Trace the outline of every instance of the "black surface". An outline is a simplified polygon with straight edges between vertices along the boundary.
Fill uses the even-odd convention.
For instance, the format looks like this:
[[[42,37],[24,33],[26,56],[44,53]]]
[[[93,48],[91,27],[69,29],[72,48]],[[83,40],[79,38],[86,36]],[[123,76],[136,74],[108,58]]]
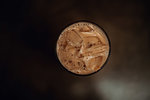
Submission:
[[[150,25],[149,2],[144,1],[122,0],[124,1],[116,0],[109,1],[105,0],[88,0],[84,1],[72,0],[66,0],[62,1],[58,0],[6,0],[1,3],[0,24],[1,25],[0,32],[0,56],[0,100],[8,100],[12,99],[21,100],[150,100],[150,62],[149,58],[150,54]],[[76,76],[65,71],[61,66],[56,57],[55,46],[57,39],[63,28],[67,25],[78,20],[86,20],[94,22],[104,28],[110,39],[111,43],[111,55],[109,61],[101,71],[92,75],[84,77]]]

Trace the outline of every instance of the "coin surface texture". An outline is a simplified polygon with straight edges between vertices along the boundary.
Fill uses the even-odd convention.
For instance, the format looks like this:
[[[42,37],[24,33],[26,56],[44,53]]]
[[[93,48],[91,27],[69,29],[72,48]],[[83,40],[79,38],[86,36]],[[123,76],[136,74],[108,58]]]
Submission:
[[[104,64],[109,56],[110,46],[108,39],[105,33],[101,28],[94,24],[89,22],[77,22],[65,28],[61,33],[57,41],[56,48],[57,55],[59,60],[64,67],[69,71],[76,74],[83,75],[87,75],[95,72],[99,70]]]

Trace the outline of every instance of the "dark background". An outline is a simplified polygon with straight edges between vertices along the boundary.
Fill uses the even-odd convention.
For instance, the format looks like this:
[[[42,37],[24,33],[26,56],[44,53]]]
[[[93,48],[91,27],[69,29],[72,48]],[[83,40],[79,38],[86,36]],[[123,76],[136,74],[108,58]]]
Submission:
[[[0,93],[0,100],[71,100],[150,100],[150,58],[149,60],[150,52],[150,24],[149,3],[145,1],[117,0],[108,1],[108,0],[70,0],[6,0],[1,3],[0,22]],[[101,71],[89,76],[76,76],[68,72],[61,67],[61,65],[57,59],[55,51],[55,46],[57,38],[65,26],[79,20],[87,20],[99,24],[107,33],[111,42],[111,55],[106,65]]]

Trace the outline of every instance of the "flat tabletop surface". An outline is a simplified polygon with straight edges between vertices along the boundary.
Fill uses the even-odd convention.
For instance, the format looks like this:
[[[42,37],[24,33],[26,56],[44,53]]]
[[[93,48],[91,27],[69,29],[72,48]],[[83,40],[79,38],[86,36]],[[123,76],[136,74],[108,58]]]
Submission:
[[[150,26],[148,2],[141,1],[123,0],[124,1],[116,0],[109,1],[103,0],[88,0],[84,1],[72,0],[63,0],[65,1],[54,0],[50,1],[46,0],[15,0],[11,1],[5,0],[2,8],[1,17],[1,30],[0,39],[1,43],[0,52],[0,91],[2,95],[0,98],[2,100],[8,99],[27,100],[150,100],[150,58],[149,60],[150,52],[150,30],[149,26]],[[109,37],[111,44],[111,53],[108,62],[103,68],[103,69],[96,73],[88,76],[77,76],[65,70],[57,59],[55,48],[58,37],[63,29],[68,25],[79,20],[87,20],[96,23],[104,29]]]

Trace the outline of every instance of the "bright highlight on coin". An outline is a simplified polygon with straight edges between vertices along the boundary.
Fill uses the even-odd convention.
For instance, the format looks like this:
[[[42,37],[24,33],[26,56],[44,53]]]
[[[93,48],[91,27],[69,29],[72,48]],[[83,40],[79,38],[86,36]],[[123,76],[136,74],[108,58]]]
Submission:
[[[89,22],[78,22],[69,26],[63,30],[58,39],[57,42],[56,50],[58,58],[62,65],[69,71],[76,74],[81,75],[87,75],[96,72],[101,69],[101,68],[104,64],[109,56],[110,46],[108,39],[105,33],[101,28],[94,24]]]

